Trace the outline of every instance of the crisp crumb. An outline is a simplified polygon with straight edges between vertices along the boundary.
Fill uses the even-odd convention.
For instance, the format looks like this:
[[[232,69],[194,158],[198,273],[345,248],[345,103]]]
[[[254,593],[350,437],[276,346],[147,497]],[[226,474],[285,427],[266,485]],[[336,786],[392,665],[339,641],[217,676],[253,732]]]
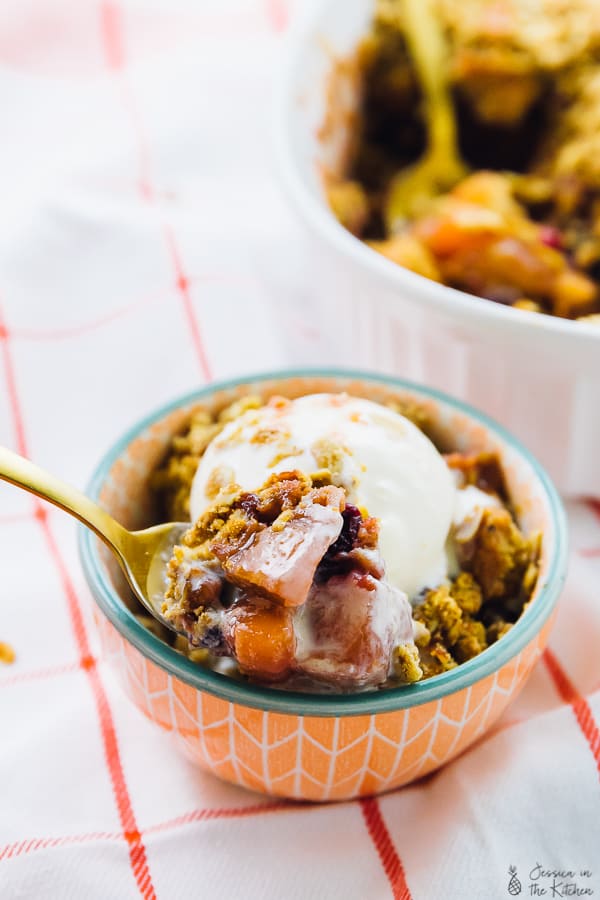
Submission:
[[[290,445],[286,447],[285,446],[277,453],[274,456],[267,465],[267,468],[273,468],[279,464],[282,461],[287,458],[300,456],[302,452],[300,448]]]
[[[16,660],[16,654],[12,646],[5,642],[0,642],[0,663],[11,664]]]
[[[334,478],[338,478],[342,475],[344,464],[344,458],[347,453],[347,449],[328,438],[321,438],[312,445],[311,450],[319,468],[328,470]]]
[[[420,663],[419,651],[415,645],[407,643],[400,645],[395,648],[393,657],[394,673],[399,680],[403,683],[414,683],[420,680],[423,676],[423,672]]]
[[[219,466],[211,471],[207,480],[205,490],[206,495],[210,500],[214,500],[218,496],[221,491],[230,486],[235,486],[235,474],[233,468],[226,466]]]

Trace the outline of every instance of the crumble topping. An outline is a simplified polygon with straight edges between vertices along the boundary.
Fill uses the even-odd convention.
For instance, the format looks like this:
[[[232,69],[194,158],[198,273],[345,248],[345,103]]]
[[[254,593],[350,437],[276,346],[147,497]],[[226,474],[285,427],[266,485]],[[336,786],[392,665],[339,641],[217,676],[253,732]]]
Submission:
[[[408,684],[417,682],[423,678],[424,672],[418,647],[414,644],[407,643],[399,645],[394,649],[393,658],[393,664],[394,676],[399,682]]]
[[[535,558],[537,547],[537,538],[531,539],[525,537],[515,524],[508,510],[504,508],[486,508],[483,513],[477,529],[472,537],[464,541],[457,541],[457,552],[459,563],[467,572],[471,572],[477,581],[486,600],[502,598],[510,598],[516,602],[521,596],[525,575],[530,565],[535,565]]]
[[[274,468],[280,462],[286,459],[294,456],[298,456],[301,452],[300,448],[293,446],[289,446],[281,449],[268,463],[268,468]]]
[[[503,473],[497,454],[491,452],[469,453],[455,453],[445,454],[446,465],[459,477],[459,487],[474,486],[485,492],[496,494],[500,499],[507,496]]]
[[[214,417],[204,410],[197,410],[193,412],[185,433],[174,436],[164,465],[153,473],[150,484],[151,489],[160,497],[168,521],[189,521],[190,517],[189,501],[191,486],[199,461],[209,444],[229,422],[233,421],[247,410],[260,408],[262,401],[254,395],[249,395],[232,403]]]
[[[344,456],[349,455],[348,449],[327,438],[322,438],[312,445],[311,450],[319,467],[330,472],[333,480],[341,478],[344,465]]]
[[[255,432],[250,439],[250,443],[271,443],[288,440],[291,437],[289,431],[279,428],[272,427],[270,428],[262,428]]]
[[[233,471],[230,467],[218,466],[210,474],[206,486],[206,494],[210,499],[214,499],[218,496],[220,492],[226,489],[230,492],[235,491],[238,487],[235,482],[235,475]]]
[[[0,662],[6,664],[12,664],[16,658],[16,654],[12,646],[6,642],[0,642]]]

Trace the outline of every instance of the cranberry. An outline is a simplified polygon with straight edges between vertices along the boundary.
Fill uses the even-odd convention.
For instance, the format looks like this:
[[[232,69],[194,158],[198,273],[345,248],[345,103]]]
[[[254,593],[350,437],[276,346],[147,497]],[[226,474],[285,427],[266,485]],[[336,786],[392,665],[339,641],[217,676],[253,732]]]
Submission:
[[[223,632],[221,626],[215,625],[207,628],[201,637],[200,646],[217,653],[225,648],[225,644]]]
[[[319,565],[315,577],[318,582],[324,582],[334,575],[347,573],[353,566],[353,561],[346,558],[345,554],[349,553],[356,545],[362,517],[359,509],[351,504],[347,504],[342,514],[343,522],[342,529],[338,538],[329,548]]]
[[[561,250],[564,248],[564,244],[562,235],[558,228],[550,225],[541,225],[539,232],[539,236],[542,243],[549,247],[557,250]]]
[[[362,518],[361,514],[358,508],[350,504],[347,504],[342,514],[343,520],[343,524],[341,532],[338,538],[329,549],[328,553],[333,555],[342,552],[348,552],[352,550],[356,543]]]
[[[253,493],[244,493],[240,498],[235,505],[237,508],[241,509],[251,517],[256,517],[256,510],[259,504],[259,499],[257,495]]]

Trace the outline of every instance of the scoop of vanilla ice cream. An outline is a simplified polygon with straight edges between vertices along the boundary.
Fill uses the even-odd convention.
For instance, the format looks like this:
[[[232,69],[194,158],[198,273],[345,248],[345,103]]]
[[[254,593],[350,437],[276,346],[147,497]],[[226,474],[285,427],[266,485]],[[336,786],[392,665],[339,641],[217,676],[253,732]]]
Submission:
[[[309,475],[323,468],[330,469],[333,483],[347,490],[349,501],[380,520],[380,548],[389,581],[411,597],[424,587],[439,584],[446,574],[447,564],[444,547],[454,513],[456,487],[444,460],[430,440],[408,419],[376,403],[343,394],[313,394],[290,401],[277,398],[261,409],[248,411],[225,427],[209,446],[201,460],[192,485],[190,507],[194,522],[213,503],[218,489],[232,483],[248,491],[259,489],[272,473],[299,470]]]

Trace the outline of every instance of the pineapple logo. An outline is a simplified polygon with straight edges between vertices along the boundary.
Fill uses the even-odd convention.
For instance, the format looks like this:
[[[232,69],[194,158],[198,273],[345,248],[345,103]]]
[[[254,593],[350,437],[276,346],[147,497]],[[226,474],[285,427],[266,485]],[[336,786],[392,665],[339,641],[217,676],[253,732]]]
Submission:
[[[512,896],[516,896],[520,894],[522,889],[522,885],[517,876],[516,866],[510,866],[508,871],[510,876],[511,876],[508,885],[508,893]]]

